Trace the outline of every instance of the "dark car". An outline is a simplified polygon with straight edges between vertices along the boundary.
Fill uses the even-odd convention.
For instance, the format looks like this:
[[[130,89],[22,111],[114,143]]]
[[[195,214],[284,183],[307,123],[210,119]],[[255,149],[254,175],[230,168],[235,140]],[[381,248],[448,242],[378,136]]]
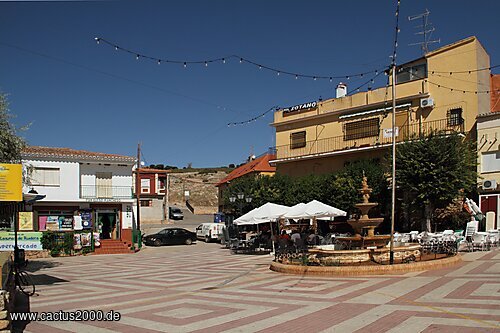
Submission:
[[[145,236],[144,241],[146,245],[160,246],[161,245],[178,245],[182,244],[189,245],[196,241],[196,235],[195,233],[182,228],[167,228],[169,229],[164,229],[155,234]]]

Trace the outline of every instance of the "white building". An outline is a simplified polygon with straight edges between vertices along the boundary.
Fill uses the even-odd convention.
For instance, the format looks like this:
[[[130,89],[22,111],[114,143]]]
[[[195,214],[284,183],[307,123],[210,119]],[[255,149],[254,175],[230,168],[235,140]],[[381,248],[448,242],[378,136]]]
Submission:
[[[99,234],[101,240],[106,239],[122,240],[127,243],[132,243],[133,218],[134,201],[132,193],[132,171],[135,164],[135,158],[128,156],[92,152],[75,149],[31,146],[25,149],[22,154],[24,168],[28,178],[25,182],[25,192],[33,189],[46,197],[32,205],[34,231],[55,230],[89,230]]]

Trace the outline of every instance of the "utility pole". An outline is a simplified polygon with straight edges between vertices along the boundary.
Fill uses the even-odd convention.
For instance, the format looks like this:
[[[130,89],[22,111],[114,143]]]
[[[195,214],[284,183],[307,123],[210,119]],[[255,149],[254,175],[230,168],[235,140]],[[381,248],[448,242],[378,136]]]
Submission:
[[[395,123],[396,117],[396,64],[395,59],[393,59],[392,68],[392,186],[391,190],[392,195],[391,206],[391,223],[390,246],[390,265],[394,264],[394,240],[395,218],[395,212],[396,190],[396,137],[395,133],[396,129]]]
[[[422,30],[415,33],[415,35],[423,35],[423,41],[421,42],[408,44],[410,46],[421,45],[422,53],[425,54],[429,52],[429,44],[440,43],[440,39],[435,40],[431,40],[432,34],[435,30],[435,29],[429,21],[430,10],[426,9],[424,13],[419,14],[407,17],[409,21],[420,19],[422,19],[422,25],[415,27],[417,28],[421,28]]]
[[[141,145],[142,144],[138,143],[137,156],[136,178],[136,198],[137,210],[136,223],[137,229],[139,232],[139,240],[141,236],[140,219],[140,195],[142,187],[140,176],[140,171],[141,163],[140,159],[141,153]]]

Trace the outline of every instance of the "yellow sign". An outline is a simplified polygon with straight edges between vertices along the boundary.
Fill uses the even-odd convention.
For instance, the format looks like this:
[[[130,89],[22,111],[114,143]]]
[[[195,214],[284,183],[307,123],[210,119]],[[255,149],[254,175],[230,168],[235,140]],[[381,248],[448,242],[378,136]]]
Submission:
[[[19,230],[22,231],[29,231],[33,230],[33,213],[31,212],[19,212]]]
[[[0,164],[0,201],[23,201],[22,190],[22,164]]]

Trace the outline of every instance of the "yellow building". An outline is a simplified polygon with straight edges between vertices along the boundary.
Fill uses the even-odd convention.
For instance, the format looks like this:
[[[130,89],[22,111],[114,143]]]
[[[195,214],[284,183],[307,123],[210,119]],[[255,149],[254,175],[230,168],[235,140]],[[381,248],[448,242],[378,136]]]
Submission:
[[[327,173],[343,168],[347,162],[362,159],[380,159],[390,148],[392,137],[391,88],[386,87],[344,96],[347,88],[340,84],[337,89],[337,97],[319,102],[312,102],[277,111],[272,124],[276,129],[276,158],[271,161],[279,173],[297,176],[314,173]],[[481,110],[490,110],[490,95],[482,92],[489,90],[490,80],[489,70],[479,70],[490,66],[489,56],[476,37],[469,37],[428,53],[424,56],[411,62],[398,66],[396,78],[396,140],[403,141],[414,135],[425,134],[433,130],[458,131],[475,138],[476,134],[476,119]]]

